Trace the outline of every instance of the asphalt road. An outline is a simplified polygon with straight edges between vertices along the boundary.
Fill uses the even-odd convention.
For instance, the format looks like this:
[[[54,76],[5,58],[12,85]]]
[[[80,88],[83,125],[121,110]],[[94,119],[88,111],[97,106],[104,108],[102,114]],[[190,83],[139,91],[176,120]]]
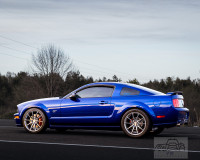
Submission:
[[[31,159],[35,160],[38,159],[50,159],[61,160],[59,159],[70,160],[76,159],[89,160],[89,159],[96,160],[100,159],[102,160],[107,159],[116,160],[118,159],[123,160],[130,159],[128,160],[146,159],[154,159],[154,137],[149,136],[143,138],[135,139],[127,137],[124,133],[120,131],[116,131],[74,130],[68,130],[62,133],[59,133],[52,129],[53,130],[48,129],[45,133],[41,134],[33,134],[27,133],[24,129],[20,127],[16,127],[13,120],[0,120],[0,160],[24,159],[28,160]],[[188,137],[188,159],[193,159],[191,160],[199,159],[200,155],[200,128],[184,127],[174,127],[176,128],[167,129],[161,134],[156,137]]]

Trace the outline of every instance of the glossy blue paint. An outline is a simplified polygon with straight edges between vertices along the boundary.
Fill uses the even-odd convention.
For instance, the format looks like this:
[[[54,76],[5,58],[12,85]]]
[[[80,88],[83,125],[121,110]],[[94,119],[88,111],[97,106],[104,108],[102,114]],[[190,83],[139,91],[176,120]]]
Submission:
[[[87,128],[96,128],[100,127],[105,128],[111,128],[120,127],[121,118],[126,111],[132,108],[137,108],[142,110],[146,112],[150,119],[152,126],[159,126],[170,127],[175,125],[178,123],[184,123],[187,121],[189,114],[189,110],[186,108],[174,108],[172,101],[174,98],[183,99],[183,96],[181,95],[166,94],[137,85],[130,84],[126,83],[110,82],[102,82],[98,83],[94,83],[85,85],[79,88],[62,98],[54,97],[56,98],[48,98],[35,100],[22,103],[17,106],[19,112],[14,115],[19,115],[20,119],[16,119],[16,123],[18,126],[22,126],[22,119],[24,112],[30,108],[35,107],[41,109],[45,113],[49,123],[50,128],[62,127]],[[107,86],[115,88],[111,97],[98,97],[78,98],[75,100],[69,99],[70,95],[75,94],[76,92],[89,87],[93,87],[96,86]],[[137,90],[140,93],[137,95],[128,95],[124,96],[120,95],[121,91],[124,87]],[[165,118],[157,118],[157,116],[161,116],[165,115]]]

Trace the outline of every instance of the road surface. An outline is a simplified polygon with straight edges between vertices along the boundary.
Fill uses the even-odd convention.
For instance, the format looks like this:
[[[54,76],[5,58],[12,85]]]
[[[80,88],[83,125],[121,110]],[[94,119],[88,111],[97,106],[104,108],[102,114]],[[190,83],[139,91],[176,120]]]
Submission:
[[[154,159],[154,137],[150,136],[142,138],[137,139],[129,138],[121,131],[83,130],[68,130],[62,133],[56,132],[58,131],[51,129],[47,129],[46,133],[38,134],[32,134],[28,133],[21,127],[16,127],[13,120],[0,120],[0,160],[32,159],[34,160],[39,159],[72,160],[76,159],[87,160],[91,159],[94,160],[103,160],[107,159],[114,160],[125,160],[127,159],[132,160],[143,159],[145,160],[150,159]],[[193,159],[191,160],[199,159],[200,155],[200,128],[188,127],[174,127],[176,128],[167,129],[161,134],[157,137],[188,137],[188,159]]]

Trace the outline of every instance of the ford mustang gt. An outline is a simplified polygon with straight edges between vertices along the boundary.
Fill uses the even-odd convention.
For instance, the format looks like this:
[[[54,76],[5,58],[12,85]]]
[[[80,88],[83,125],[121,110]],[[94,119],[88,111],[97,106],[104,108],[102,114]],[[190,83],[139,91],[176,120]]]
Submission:
[[[75,90],[61,98],[57,97],[53,98],[38,99],[22,103],[18,105],[18,112],[14,115],[17,126],[23,126],[25,130],[31,133],[39,133],[43,131],[47,128],[53,128],[59,130],[82,128],[87,129],[98,129],[121,130],[130,137],[140,137],[149,134],[158,134],[162,132],[164,128],[167,128],[182,124],[187,123],[189,114],[189,110],[183,106],[184,104],[182,92],[170,92],[166,94],[144,87],[137,85],[127,83],[111,82],[101,82],[99,83],[94,83],[85,85]]]

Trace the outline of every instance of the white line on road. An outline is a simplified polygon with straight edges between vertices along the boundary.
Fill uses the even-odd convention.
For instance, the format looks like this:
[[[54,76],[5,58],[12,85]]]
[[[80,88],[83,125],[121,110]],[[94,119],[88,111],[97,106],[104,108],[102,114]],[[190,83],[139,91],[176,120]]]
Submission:
[[[114,146],[98,145],[82,144],[73,144],[63,143],[59,143],[43,142],[38,142],[24,141],[20,141],[4,140],[0,140],[0,142],[11,143],[15,143],[30,144],[37,144],[52,145],[68,146],[88,147],[104,148],[122,149],[126,149],[141,150],[152,150],[154,151],[158,149],[150,148],[134,147],[118,146]],[[189,152],[200,153],[200,151],[186,150],[180,151],[182,150],[166,150],[168,151],[172,151],[185,152]]]

